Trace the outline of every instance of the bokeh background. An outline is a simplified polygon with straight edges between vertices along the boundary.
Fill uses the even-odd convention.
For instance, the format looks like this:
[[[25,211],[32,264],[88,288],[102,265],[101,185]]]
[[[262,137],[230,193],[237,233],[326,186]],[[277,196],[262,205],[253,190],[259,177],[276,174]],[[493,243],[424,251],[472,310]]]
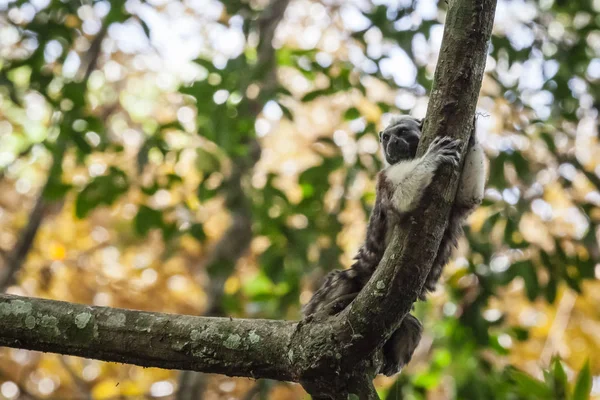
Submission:
[[[111,1],[0,0],[0,291],[87,304],[176,313],[258,318],[297,319],[323,274],[332,269],[348,267],[365,234],[366,221],[374,199],[374,176],[382,166],[376,134],[394,112],[424,117],[443,30],[447,2],[430,0],[322,0],[188,0]],[[470,217],[466,234],[436,293],[414,310],[425,325],[425,335],[410,366],[397,377],[376,379],[382,399],[586,399],[590,390],[600,396],[600,208],[600,155],[598,111],[600,104],[600,0],[499,0],[478,110],[477,134],[490,162],[485,203]],[[64,356],[0,348],[0,399],[308,399],[300,385],[138,367]]]

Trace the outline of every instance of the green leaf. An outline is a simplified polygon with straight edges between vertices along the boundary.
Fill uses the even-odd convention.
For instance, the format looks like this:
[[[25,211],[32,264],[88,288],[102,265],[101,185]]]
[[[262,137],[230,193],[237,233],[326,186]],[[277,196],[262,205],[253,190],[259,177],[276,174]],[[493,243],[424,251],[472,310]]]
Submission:
[[[179,232],[176,223],[165,223],[163,220],[162,226],[160,226],[162,232],[163,239],[166,243],[167,242],[174,238]]]
[[[193,60],[193,62],[200,65],[205,68],[208,72],[217,72],[219,71],[210,60],[202,58],[198,58]]]
[[[344,114],[344,119],[347,120],[353,120],[361,117],[360,113],[358,109],[354,107],[347,109],[345,113]]]
[[[512,238],[515,231],[518,227],[513,219],[509,217],[506,220],[505,228],[504,233],[504,242],[507,243],[512,243]]]
[[[210,174],[221,169],[221,163],[217,155],[212,152],[202,148],[199,148],[195,151],[197,152],[196,163],[196,168],[200,171],[206,174]]]
[[[105,23],[122,22],[127,16],[123,2],[116,0],[110,0],[111,5],[110,10],[105,19]]]
[[[511,378],[514,380],[518,388],[524,395],[545,400],[551,398],[552,398],[552,390],[542,382],[520,371],[513,369],[510,373]]]
[[[507,355],[510,353],[508,349],[502,346],[499,341],[497,335],[491,335],[489,338],[489,347],[497,352],[498,354]]]
[[[206,235],[203,228],[203,224],[195,223],[190,227],[189,232],[192,236],[200,242],[202,242],[206,239]]]
[[[150,196],[155,194],[159,189],[160,191],[160,187],[156,181],[154,181],[151,185],[147,186],[141,186],[140,188],[143,193]]]
[[[197,192],[198,199],[202,202],[204,202],[214,197],[218,194],[218,189],[221,187],[217,188],[208,188],[206,183],[208,179],[204,179],[198,187]]]
[[[548,148],[552,153],[556,153],[557,149],[554,141],[554,137],[548,133],[541,133],[540,135],[541,139],[545,142]]]
[[[588,360],[578,375],[576,381],[573,393],[572,400],[585,400],[589,399],[592,387],[592,378],[590,369],[589,360]]]
[[[48,182],[44,190],[43,194],[45,199],[52,201],[56,201],[62,199],[66,194],[72,187],[72,185],[63,183],[59,176],[58,178],[51,177]]]
[[[551,363],[553,380],[554,387],[554,391],[557,399],[566,398],[568,389],[568,379],[565,371],[559,358],[555,357]]]
[[[170,188],[176,184],[180,184],[183,183],[183,178],[180,176],[176,174],[170,173],[171,174],[167,174],[167,182],[166,186],[169,188]]]
[[[550,275],[548,282],[545,289],[546,289],[544,294],[548,303],[553,304],[556,298],[557,294],[558,287],[558,283],[554,276]]]
[[[73,133],[71,137],[72,139],[79,151],[85,155],[89,154],[92,152],[92,148],[90,144],[86,141],[82,133],[74,132]]]
[[[414,386],[421,387],[427,389],[432,389],[437,386],[440,382],[442,375],[439,371],[433,371],[431,370],[424,373],[422,373],[416,376],[413,382]]]
[[[62,90],[62,93],[64,97],[72,101],[75,107],[83,107],[85,104],[85,87],[83,83],[79,82],[72,82],[65,84]]]
[[[261,295],[267,295],[272,294],[273,290],[273,283],[266,275],[262,274],[258,274],[253,278],[246,280],[242,288],[243,292],[248,296],[252,298]]]
[[[484,223],[481,229],[481,233],[485,235],[485,234],[489,234],[495,226],[496,224],[499,220],[501,216],[501,213],[497,212],[493,214],[484,222]]]
[[[139,21],[142,27],[147,38],[149,39],[151,38],[150,31],[149,27],[148,26],[145,21],[140,18]]]
[[[7,77],[3,70],[0,74],[0,87],[8,91],[9,97],[13,103],[19,106],[22,106],[22,103],[16,88],[14,82]]]
[[[490,169],[489,176],[488,185],[498,188],[503,188],[507,186],[504,174],[504,165],[508,160],[508,153],[502,152],[494,159],[490,159]]]
[[[514,268],[516,273],[521,276],[524,280],[526,291],[527,296],[530,301],[532,301],[536,299],[539,293],[540,288],[538,279],[536,271],[531,261],[523,261],[513,264],[512,268]]]
[[[137,166],[138,174],[142,173],[144,168],[148,161],[149,157],[149,153],[153,148],[157,148],[164,156],[169,150],[168,144],[158,135],[154,135],[146,139],[146,140],[139,150],[137,156]]]
[[[309,102],[317,98],[317,97],[324,96],[331,94],[331,89],[327,88],[329,89],[321,89],[310,92],[305,95],[301,100],[303,102]]]
[[[101,204],[110,205],[114,203],[122,194],[126,193],[129,187],[128,179],[125,173],[121,170],[115,167],[110,167],[108,174],[97,177],[90,182],[77,196],[75,203],[75,213],[78,218],[85,218],[89,212]]]
[[[185,132],[185,128],[183,127],[179,121],[172,121],[172,122],[161,125],[160,125],[159,129],[160,131],[169,130],[171,129],[183,131]]]
[[[391,108],[391,106],[383,102],[377,102],[378,107],[379,107],[382,112],[386,113],[390,112]]]
[[[291,121],[295,120],[293,114],[289,108],[285,106],[280,103],[278,103],[278,104],[282,111],[284,116]]]
[[[526,329],[519,327],[512,327],[512,332],[515,338],[519,341],[524,341],[528,339],[529,337],[529,331]]]
[[[530,175],[530,161],[526,160],[523,155],[519,152],[514,152],[510,158],[514,165],[520,179],[524,179]]]
[[[151,229],[156,228],[162,228],[163,225],[162,212],[158,210],[156,210],[144,205],[141,205],[134,219],[134,225],[136,233],[142,236],[146,236]]]

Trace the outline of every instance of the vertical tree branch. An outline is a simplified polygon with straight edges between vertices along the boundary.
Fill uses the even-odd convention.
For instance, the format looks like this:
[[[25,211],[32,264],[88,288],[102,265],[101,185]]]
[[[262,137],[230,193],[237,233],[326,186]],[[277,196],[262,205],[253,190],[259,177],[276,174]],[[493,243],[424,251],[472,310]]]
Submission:
[[[235,159],[232,173],[226,183],[226,203],[233,215],[233,222],[229,228],[215,245],[210,254],[203,263],[203,267],[208,270],[217,267],[221,270],[226,270],[213,278],[209,289],[211,302],[207,315],[219,315],[224,282],[230,274],[241,256],[248,250],[252,237],[252,226],[251,203],[244,191],[242,185],[243,178],[248,175],[260,157],[261,149],[257,139],[252,139],[248,146],[248,156]],[[262,92],[271,93],[276,85],[275,49],[272,44],[276,29],[282,19],[290,0],[272,0],[268,7],[263,11],[258,21],[259,41],[257,63],[251,76],[262,76],[260,83]],[[256,118],[260,113],[268,96],[261,96],[253,100],[249,100],[252,117]],[[245,94],[251,81],[245,81],[240,89],[241,93]],[[268,71],[265,75],[261,73],[266,67]]]
[[[459,175],[447,165],[437,174],[423,200],[421,208],[411,217],[407,228],[400,232],[397,228],[392,243],[388,246],[382,261],[371,279],[352,304],[337,319],[337,328],[345,332],[339,339],[345,345],[342,351],[342,358],[348,363],[360,362],[356,355],[360,352],[385,342],[410,310],[429,272],[447,223],[450,209],[454,201]],[[433,87],[425,121],[424,132],[419,145],[418,155],[423,155],[433,138],[440,136],[450,136],[462,140],[463,156],[471,133],[476,106],[483,76],[496,6],[496,0],[455,0],[450,2],[439,58],[434,78]]]
[[[47,208],[51,205],[46,198],[48,190],[56,178],[54,175],[60,173],[62,163],[67,147],[67,134],[64,132],[60,132],[56,141],[52,164],[49,171],[47,179],[37,198],[34,206],[29,216],[27,224],[23,230],[16,244],[9,254],[5,258],[5,263],[3,268],[0,272],[0,293],[4,291],[15,282],[17,273],[23,265],[27,256],[33,245],[35,238],[45,216]],[[84,69],[82,82],[85,86],[91,74],[96,67],[98,58],[101,50],[101,44],[107,32],[107,23],[105,22],[102,28],[91,44],[88,54],[88,63],[86,68]]]
[[[251,201],[244,192],[242,185],[242,179],[248,175],[260,157],[261,149],[257,140],[253,139],[248,144],[249,152],[247,157],[242,157],[234,160],[232,173],[226,183],[226,203],[232,214],[232,223],[214,247],[209,255],[202,264],[202,270],[210,271],[219,268],[218,273],[213,273],[210,280],[208,291],[209,306],[206,315],[211,316],[217,316],[222,315],[221,306],[225,281],[233,271],[238,260],[245,254],[249,247],[253,236],[252,229]],[[260,83],[263,91],[270,92],[276,85],[275,49],[272,44],[276,29],[281,20],[290,0],[272,0],[268,7],[263,11],[259,19],[257,28],[260,35],[255,73],[268,67],[268,73],[264,74]],[[199,398],[199,394],[204,390],[206,377],[199,373],[181,372],[179,379],[179,389],[176,400],[186,400],[194,398]],[[250,109],[254,119],[258,116],[264,105],[264,97],[260,96],[262,100],[256,99],[250,101]],[[245,82],[240,89],[241,94],[245,94],[251,82]]]
[[[0,292],[4,292],[8,287],[14,283],[17,273],[23,264],[26,257],[31,248],[36,235],[44,216],[44,212],[46,208],[46,202],[43,197],[44,189],[42,189],[36,200],[35,204],[29,216],[27,225],[23,230],[14,248],[6,255],[4,267],[0,271]]]

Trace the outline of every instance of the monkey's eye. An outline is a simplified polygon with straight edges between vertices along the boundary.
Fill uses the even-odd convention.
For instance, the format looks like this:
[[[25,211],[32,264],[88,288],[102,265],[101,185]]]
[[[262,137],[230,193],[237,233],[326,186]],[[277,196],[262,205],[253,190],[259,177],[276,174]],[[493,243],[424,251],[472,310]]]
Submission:
[[[390,137],[390,135],[386,133],[385,132],[382,136],[382,140],[385,141],[387,141]]]

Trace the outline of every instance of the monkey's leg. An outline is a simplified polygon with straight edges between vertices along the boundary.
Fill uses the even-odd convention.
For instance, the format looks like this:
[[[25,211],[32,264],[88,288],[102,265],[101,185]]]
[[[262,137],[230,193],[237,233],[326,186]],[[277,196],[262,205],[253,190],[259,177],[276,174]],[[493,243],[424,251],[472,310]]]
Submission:
[[[421,324],[418,319],[411,314],[407,314],[403,320],[400,326],[383,346],[383,352],[384,362],[380,372],[387,376],[391,376],[397,373],[411,360],[412,356],[420,341],[423,329]]]
[[[315,292],[303,311],[304,315],[307,317],[318,314],[333,315],[344,309],[358,293],[362,287],[357,277],[356,272],[352,269],[346,270],[337,270],[330,272],[320,288]]]
[[[355,292],[353,293],[345,294],[331,301],[325,305],[319,310],[318,315],[315,315],[315,318],[332,316],[337,314],[346,308],[357,296],[360,292]]]

